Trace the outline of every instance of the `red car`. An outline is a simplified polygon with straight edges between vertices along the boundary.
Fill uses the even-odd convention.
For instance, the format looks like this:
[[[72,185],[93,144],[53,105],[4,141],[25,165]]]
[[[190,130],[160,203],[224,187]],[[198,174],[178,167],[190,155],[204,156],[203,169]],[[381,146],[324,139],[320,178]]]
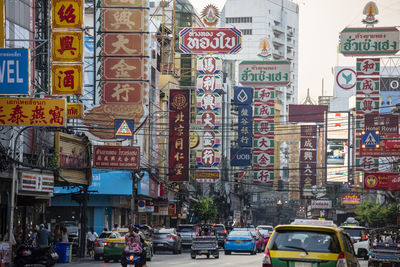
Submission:
[[[263,237],[257,229],[253,228],[249,228],[249,230],[256,242],[256,247],[258,252],[263,252],[265,249],[266,244]]]

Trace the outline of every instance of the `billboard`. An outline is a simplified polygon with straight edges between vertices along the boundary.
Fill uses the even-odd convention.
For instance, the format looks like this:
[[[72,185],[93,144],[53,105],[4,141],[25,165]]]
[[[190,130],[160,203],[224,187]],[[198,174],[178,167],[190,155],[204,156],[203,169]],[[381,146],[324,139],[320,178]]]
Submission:
[[[359,195],[352,195],[354,194],[350,195],[346,194],[347,195],[342,195],[342,204],[350,204],[354,205],[361,204],[361,196]]]
[[[83,89],[83,83],[82,79],[83,75],[83,65],[79,64],[52,64],[52,80],[51,95],[82,95]]]
[[[325,112],[329,110],[327,105],[302,105],[290,104],[289,107],[289,122],[324,122],[325,118]]]
[[[400,177],[398,173],[387,172],[384,172],[380,173],[365,173],[364,178],[364,189],[384,190],[395,191],[400,191]]]
[[[231,166],[251,166],[252,162],[252,152],[251,148],[231,148],[231,156],[230,158]]]
[[[286,61],[242,61],[239,65],[239,82],[243,85],[256,85],[263,86],[267,85],[272,86],[283,86],[287,85],[290,81],[290,62]]]
[[[100,13],[101,19],[101,25],[100,32],[120,32],[127,33],[140,32],[144,32],[148,31],[148,10],[144,9],[133,9],[111,8],[103,8]],[[124,7],[128,7],[128,1],[124,1]]]
[[[179,34],[179,47],[182,52],[188,54],[204,54],[208,53],[227,54],[235,54],[241,50],[242,33],[238,29],[234,28],[194,28],[188,27],[181,30]]]
[[[140,165],[140,147],[132,147],[110,146],[94,146],[93,159],[93,168],[113,169],[130,170],[138,169]]]
[[[20,48],[0,48],[0,74],[1,72],[0,81],[0,95],[29,95],[29,50]]]

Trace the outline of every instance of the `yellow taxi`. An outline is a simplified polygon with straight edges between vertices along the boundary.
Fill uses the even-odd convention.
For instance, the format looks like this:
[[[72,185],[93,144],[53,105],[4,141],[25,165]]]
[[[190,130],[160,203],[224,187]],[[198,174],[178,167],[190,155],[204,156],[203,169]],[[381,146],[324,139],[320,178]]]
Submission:
[[[128,233],[129,229],[127,228],[121,228],[117,230],[112,232],[109,237],[104,243],[104,257],[103,255],[104,262],[107,262],[111,260],[120,260],[125,246],[125,235]]]
[[[296,219],[291,225],[280,225],[276,226],[265,250],[262,267],[359,267],[359,263],[357,257],[355,256],[353,246],[349,235],[331,221],[325,220],[314,220]]]

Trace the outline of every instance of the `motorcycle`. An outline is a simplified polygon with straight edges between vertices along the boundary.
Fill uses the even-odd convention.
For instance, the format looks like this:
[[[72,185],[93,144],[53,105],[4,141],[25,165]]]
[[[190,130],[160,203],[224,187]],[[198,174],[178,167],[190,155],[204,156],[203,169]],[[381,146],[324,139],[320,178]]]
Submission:
[[[17,250],[16,255],[14,259],[14,266],[18,267],[22,267],[28,264],[40,264],[44,265],[48,267],[54,266],[57,262],[59,258],[58,254],[54,250],[51,246],[49,247],[34,247],[24,242]]]
[[[126,253],[125,258],[121,260],[121,265],[124,267],[142,267],[142,260],[141,256],[134,253]]]

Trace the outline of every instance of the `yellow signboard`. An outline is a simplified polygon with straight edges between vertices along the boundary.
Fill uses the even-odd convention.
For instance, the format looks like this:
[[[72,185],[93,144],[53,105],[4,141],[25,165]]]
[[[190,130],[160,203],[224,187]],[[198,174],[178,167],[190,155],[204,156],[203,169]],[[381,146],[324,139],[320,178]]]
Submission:
[[[52,28],[83,28],[83,0],[52,0]]]
[[[83,32],[52,32],[52,60],[60,62],[82,62],[83,58]]]
[[[33,99],[29,98],[0,98],[0,125],[32,126],[46,126],[50,127],[63,126],[65,125],[66,108],[65,107],[65,99],[41,99],[37,98]]]
[[[83,84],[82,80],[83,74],[83,66],[79,64],[70,65],[52,64],[52,95],[82,95]]]
[[[67,119],[78,119],[83,118],[83,104],[77,103],[67,103]]]

